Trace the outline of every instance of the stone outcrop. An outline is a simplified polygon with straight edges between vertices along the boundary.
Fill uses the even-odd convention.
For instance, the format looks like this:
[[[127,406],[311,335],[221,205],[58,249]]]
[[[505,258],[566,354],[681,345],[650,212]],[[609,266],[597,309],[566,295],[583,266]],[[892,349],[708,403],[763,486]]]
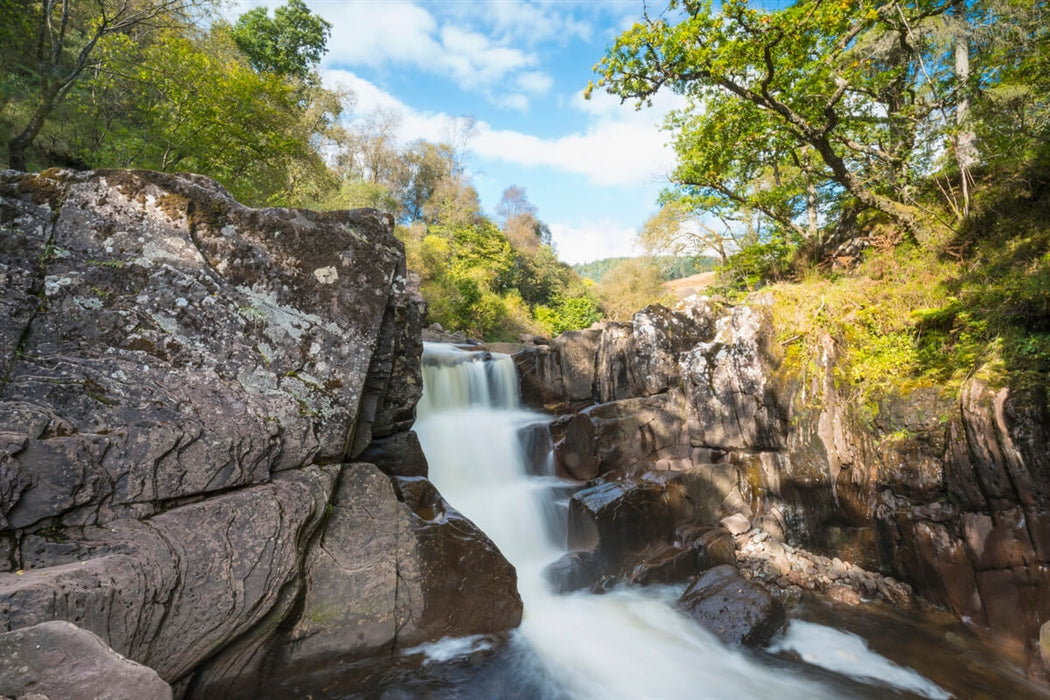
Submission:
[[[727,644],[760,647],[768,643],[774,634],[782,628],[787,620],[784,606],[761,585],[743,577],[733,566],[723,564],[710,569],[691,583],[677,603],[681,609]]]
[[[857,406],[837,369],[843,361],[831,337],[820,339],[816,366],[786,362],[773,325],[771,298],[759,296],[740,306],[694,297],[673,311],[652,306],[637,313],[630,323],[607,323],[587,331],[585,344],[578,335],[553,339],[549,345],[516,354],[527,402],[560,413],[551,425],[559,474],[589,483],[571,505],[577,528],[575,545],[592,556],[572,555],[550,570],[557,587],[574,587],[610,572],[597,526],[612,506],[584,507],[598,495],[621,491],[622,513],[645,478],[666,471],[689,473],[706,485],[696,509],[732,528],[742,572],[782,590],[814,589],[850,603],[872,598],[908,602],[914,592],[1022,645],[1037,659],[1039,629],[1050,617],[1050,408],[1045,389],[997,388],[971,378],[956,400],[929,386],[882,398],[877,406]],[[656,514],[648,543],[629,543],[635,551],[667,541],[664,518]],[[617,528],[606,523],[607,539],[616,540]]]
[[[111,649],[96,635],[67,622],[52,621],[0,634],[0,697],[16,698],[29,696],[68,700],[95,700],[100,697],[115,700],[172,700],[172,689],[152,669],[128,660]]]
[[[154,669],[181,694],[212,696],[235,691],[273,660],[306,664],[332,657],[337,639],[343,658],[359,658],[441,636],[505,630],[521,617],[513,570],[483,534],[451,509],[427,519],[443,503],[432,487],[395,488],[394,477],[425,481],[426,463],[411,427],[422,384],[419,363],[424,305],[412,283],[389,216],[372,210],[321,213],[284,209],[252,210],[237,204],[216,182],[196,176],[119,171],[77,173],[57,170],[38,174],[0,173],[0,450],[0,631],[64,619],[97,634],[118,653]],[[463,601],[448,591],[462,588],[490,596],[486,610],[458,612]],[[463,563],[448,576],[438,560],[448,555]],[[371,556],[364,580],[353,572],[364,552]],[[388,553],[378,542],[397,542]]]

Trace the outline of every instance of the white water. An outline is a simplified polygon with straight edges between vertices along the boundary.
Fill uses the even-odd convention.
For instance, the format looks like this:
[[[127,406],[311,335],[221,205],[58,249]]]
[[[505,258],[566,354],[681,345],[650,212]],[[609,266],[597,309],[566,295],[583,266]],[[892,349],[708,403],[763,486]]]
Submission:
[[[535,651],[561,690],[580,698],[799,698],[842,697],[842,692],[799,673],[761,663],[754,655],[728,648],[672,605],[682,590],[674,587],[621,588],[599,596],[587,593],[554,596],[543,581],[542,569],[565,552],[549,536],[553,478],[529,476],[518,436],[521,428],[544,421],[542,416],[520,409],[514,364],[508,356],[493,355],[491,360],[447,346],[427,344],[424,354],[424,390],[415,427],[430,465],[430,478],[445,498],[489,535],[516,569],[525,612],[516,639]],[[847,663],[838,663],[842,632],[809,623],[798,633],[780,643],[816,665],[865,681],[874,680],[932,698],[948,697],[942,690],[914,672],[899,667],[851,640]]]

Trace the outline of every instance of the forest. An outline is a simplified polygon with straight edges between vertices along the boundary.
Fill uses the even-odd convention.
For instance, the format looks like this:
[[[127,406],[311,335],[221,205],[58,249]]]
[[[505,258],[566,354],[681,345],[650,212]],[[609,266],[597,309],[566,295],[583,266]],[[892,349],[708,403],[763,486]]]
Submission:
[[[976,373],[993,382],[1045,387],[1050,371],[1050,14],[1045,3],[1025,0],[917,0],[913,2],[800,1],[770,12],[744,0],[673,0],[658,13],[649,13],[617,38],[597,67],[589,92],[605,90],[643,109],[660,90],[687,97],[687,106],[672,113],[666,123],[678,160],[659,209],[642,231],[650,247],[678,254],[710,250],[723,256],[722,288],[746,292],[762,287],[772,291],[788,361],[804,362],[820,355],[819,338],[831,336],[850,367],[841,378],[867,398],[903,384],[936,385],[951,391]]]
[[[1050,236],[1046,210],[1050,149],[1050,18],[1045,3],[1029,0],[801,1],[774,10],[743,0],[672,0],[664,7],[648,6],[600,59],[587,94],[602,90],[642,109],[662,90],[688,98],[664,125],[678,159],[655,214],[641,226],[640,241],[653,258],[626,261],[611,273],[579,272],[559,261],[547,226],[523,189],[509,183],[495,212],[484,212],[464,164],[474,123],[460,118],[442,142],[400,142],[398,113],[354,113],[354,95],[325,89],[317,72],[332,26],[297,0],[270,11],[261,6],[227,22],[213,0],[0,0],[0,157],[14,169],[131,168],[196,172],[215,178],[246,205],[338,209],[370,205],[391,211],[435,323],[485,340],[514,339],[520,332],[554,334],[606,318],[625,318],[649,302],[668,301],[660,285],[673,261],[716,260],[721,273],[714,292],[731,295],[778,288],[795,325],[820,325],[857,348],[857,372],[874,383],[902,374],[944,381],[987,367],[1007,366],[1038,375],[1050,362]]]
[[[485,213],[464,164],[473,126],[471,118],[459,118],[441,142],[402,142],[397,111],[379,109],[357,114],[353,94],[325,89],[318,72],[332,26],[299,0],[291,0],[272,11],[258,6],[231,22],[222,19],[220,3],[209,0],[98,0],[94,2],[0,0],[0,159],[16,170],[125,168],[198,173],[217,179],[241,202],[251,206],[294,206],[325,210],[376,207],[393,213],[411,270],[419,274],[431,321],[484,340],[516,340],[521,333],[552,335],[570,328],[586,327],[605,316],[636,310],[614,305],[627,297],[640,308],[661,295],[659,272],[650,265],[634,266],[626,278],[603,285],[589,284],[558,258],[548,230],[523,188],[509,184],[494,213]],[[627,288],[645,290],[624,296]]]

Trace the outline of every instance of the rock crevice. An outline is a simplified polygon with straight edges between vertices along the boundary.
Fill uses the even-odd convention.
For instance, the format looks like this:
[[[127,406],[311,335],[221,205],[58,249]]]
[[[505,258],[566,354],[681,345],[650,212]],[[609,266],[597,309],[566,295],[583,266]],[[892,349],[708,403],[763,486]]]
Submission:
[[[0,173],[0,303],[0,343],[0,631],[63,619],[96,634],[115,651],[152,668],[182,694],[249,693],[265,664],[303,665],[389,654],[394,647],[457,634],[496,633],[517,624],[521,614],[513,569],[483,534],[459,516],[425,523],[397,496],[391,474],[424,479],[427,465],[411,428],[420,391],[420,331],[425,311],[389,216],[373,210],[322,213],[287,209],[249,210],[208,178],[134,171],[51,171],[38,174]],[[490,598],[485,614],[458,616],[462,604],[434,574],[444,556],[471,563],[457,570],[457,584]],[[375,547],[377,537],[390,539],[391,551]],[[372,631],[354,635],[362,619]]]
[[[550,570],[558,588],[601,587],[602,577],[628,577],[640,553],[659,561],[651,546],[678,547],[681,562],[682,537],[668,539],[660,514],[646,503],[653,476],[672,471],[702,484],[706,525],[722,517],[738,518],[737,557],[744,573],[784,591],[820,590],[848,603],[874,597],[900,603],[916,593],[1025,648],[1036,659],[1039,629],[1050,617],[1050,415],[1045,391],[989,387],[977,378],[967,381],[956,403],[935,388],[922,387],[882,399],[874,413],[855,405],[835,377],[839,358],[831,338],[825,338],[818,366],[797,367],[784,361],[772,321],[771,298],[758,296],[741,306],[695,296],[674,311],[654,306],[636,313],[631,323],[609,323],[516,353],[525,402],[558,414],[551,427],[559,473],[588,483],[571,501],[570,522],[579,549]],[[631,508],[646,510],[633,525],[649,533],[647,542],[623,543],[617,536]],[[619,495],[611,501],[599,497],[612,489]],[[609,546],[621,553],[610,559]]]

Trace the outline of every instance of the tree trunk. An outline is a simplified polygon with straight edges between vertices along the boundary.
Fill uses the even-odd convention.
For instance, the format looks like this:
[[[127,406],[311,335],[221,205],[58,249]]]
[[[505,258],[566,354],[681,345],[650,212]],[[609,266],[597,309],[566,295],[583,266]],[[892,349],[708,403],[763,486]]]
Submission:
[[[41,100],[25,128],[8,142],[8,162],[11,169],[22,171],[27,171],[27,161],[25,151],[32,143],[42,128],[49,114],[53,111],[57,94],[56,90],[49,90],[42,96]]]
[[[962,218],[969,216],[969,196],[970,170],[976,163],[976,138],[970,123],[970,94],[969,90],[970,66],[965,0],[955,0],[953,5],[954,19],[954,66],[958,95],[956,110],[956,119],[957,133],[955,141],[956,160],[960,171],[961,187],[963,199]]]

